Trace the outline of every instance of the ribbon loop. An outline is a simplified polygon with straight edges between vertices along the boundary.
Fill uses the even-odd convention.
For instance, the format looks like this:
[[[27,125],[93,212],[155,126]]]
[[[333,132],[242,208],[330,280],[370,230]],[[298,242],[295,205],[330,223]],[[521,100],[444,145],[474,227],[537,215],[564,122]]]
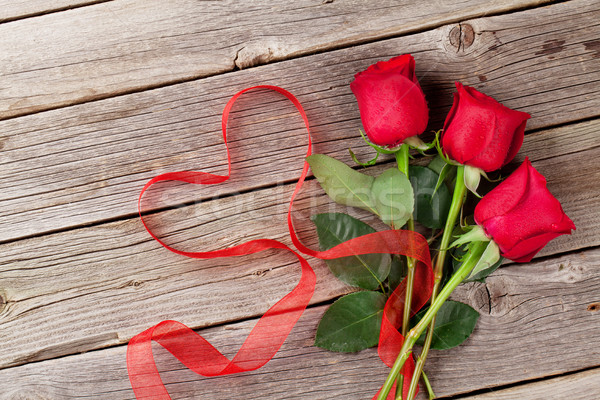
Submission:
[[[155,183],[167,180],[206,185],[218,184],[227,181],[231,175],[231,160],[227,139],[227,124],[230,112],[235,102],[243,93],[255,89],[268,89],[280,93],[293,103],[305,123],[308,135],[307,157],[312,154],[312,145],[308,118],[299,101],[289,92],[277,86],[261,85],[244,89],[234,95],[225,106],[222,117],[222,132],[227,151],[228,175],[217,175],[199,171],[185,171],[164,173],[150,180],[143,188],[138,199],[138,209],[141,221],[149,234],[165,248],[182,256],[203,259],[249,255],[270,249],[277,249],[290,252],[296,256],[301,266],[301,277],[295,288],[270,308],[258,321],[231,361],[201,336],[186,326],[176,321],[164,321],[132,338],[127,348],[127,362],[130,381],[137,399],[171,400],[164,386],[153,358],[151,342],[155,341],[181,361],[186,367],[203,376],[216,376],[254,370],[261,367],[273,358],[310,302],[316,286],[316,276],[308,261],[300,254],[281,242],[271,239],[252,240],[230,248],[198,252],[182,251],[169,246],[154,234],[143,219],[141,203],[144,193]],[[433,286],[433,274],[427,241],[420,234],[410,231],[392,230],[377,232],[350,240],[326,251],[316,251],[302,244],[294,229],[291,215],[294,201],[308,174],[309,166],[305,161],[302,171],[290,200],[287,217],[288,228],[293,245],[304,254],[323,259],[331,259],[348,256],[377,253],[387,253],[407,256],[418,260],[412,309],[417,310],[423,306],[430,297]],[[380,338],[379,356],[387,364],[393,363],[404,339],[397,329],[402,324],[398,317],[403,307],[405,280],[393,293],[385,306]],[[407,368],[407,372],[414,364],[411,358]]]

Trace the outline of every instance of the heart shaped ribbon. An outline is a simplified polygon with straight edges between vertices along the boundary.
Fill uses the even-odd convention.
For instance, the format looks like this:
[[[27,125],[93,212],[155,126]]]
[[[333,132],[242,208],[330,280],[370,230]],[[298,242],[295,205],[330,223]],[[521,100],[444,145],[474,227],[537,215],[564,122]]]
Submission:
[[[270,239],[256,239],[230,248],[200,252],[191,252],[178,250],[161,241],[144,222],[141,203],[144,193],[155,183],[166,180],[206,185],[222,183],[229,179],[231,174],[231,161],[227,138],[227,125],[229,114],[236,100],[245,92],[255,89],[268,89],[280,93],[292,102],[302,117],[308,133],[308,145],[307,156],[312,154],[309,122],[306,114],[299,101],[289,92],[277,86],[261,85],[244,89],[234,95],[225,106],[222,117],[222,132],[227,151],[228,175],[219,175],[198,171],[185,171],[165,173],[153,178],[143,187],[138,200],[138,209],[141,220],[149,234],[168,250],[187,257],[205,259],[248,255],[271,249],[277,249],[290,252],[297,257],[301,268],[300,280],[294,289],[275,304],[261,317],[231,361],[206,340],[191,329],[176,321],[164,321],[132,338],[127,347],[127,364],[130,381],[137,399],[171,400],[162,381],[153,357],[151,341],[157,342],[172,354],[188,368],[203,376],[216,376],[254,370],[261,367],[273,358],[308,305],[315,289],[316,275],[306,259],[293,249],[278,241]],[[404,255],[417,260],[412,310],[417,311],[425,304],[431,295],[434,280],[428,244],[420,234],[411,231],[393,230],[377,232],[347,241],[326,251],[317,251],[304,246],[295,233],[291,215],[294,200],[303,185],[310,166],[305,162],[289,204],[287,221],[292,243],[302,253],[322,259],[328,259],[365,254],[382,253]],[[378,353],[383,362],[390,366],[394,363],[404,339],[398,330],[402,323],[402,314],[406,284],[404,280],[388,299],[383,314]],[[410,358],[402,372],[407,378],[403,390],[406,394],[415,362]]]

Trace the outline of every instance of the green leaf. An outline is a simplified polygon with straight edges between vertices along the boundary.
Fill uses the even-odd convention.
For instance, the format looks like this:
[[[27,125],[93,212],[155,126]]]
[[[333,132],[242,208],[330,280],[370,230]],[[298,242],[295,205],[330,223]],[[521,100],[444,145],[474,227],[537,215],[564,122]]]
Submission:
[[[379,215],[375,204],[371,196],[371,188],[375,178],[356,171],[345,164],[331,157],[319,153],[306,157],[313,173],[327,194],[336,202],[344,205],[358,207],[369,211]]]
[[[439,350],[449,349],[457,346],[464,342],[472,333],[479,317],[479,313],[471,307],[466,304],[449,300],[444,303],[438,312],[436,318],[431,348]],[[417,344],[423,345],[425,333],[418,339]]]
[[[338,352],[354,352],[375,346],[378,342],[383,311],[386,301],[386,296],[377,292],[365,291],[350,294],[343,297],[333,303],[323,316],[320,322],[316,333],[315,346]]]
[[[390,272],[388,276],[388,285],[391,290],[395,290],[402,281],[406,277],[407,273],[406,257],[394,255],[392,258]]]
[[[390,271],[391,258],[390,254],[367,254],[355,256],[344,257],[326,261],[331,271],[337,278],[350,285],[370,290],[378,288],[388,275]],[[375,232],[373,228],[363,222],[343,213],[327,213],[315,215],[311,217],[316,226],[321,250],[327,250],[348,240]]]
[[[401,228],[408,220],[412,215],[414,204],[413,190],[407,177],[396,168],[392,168],[385,171],[380,175],[376,177],[371,190],[375,205],[379,215],[383,222],[395,228]]]
[[[451,201],[451,195],[449,190],[446,185],[440,185],[436,192],[436,187],[438,180],[438,175],[431,169],[419,166],[410,166],[409,171],[410,181],[414,191],[415,198],[414,217],[418,222],[427,227],[433,229],[438,229],[443,228],[450,209]]]
[[[448,165],[444,159],[438,155],[437,155],[430,161],[427,167],[439,175],[442,171],[446,165]]]

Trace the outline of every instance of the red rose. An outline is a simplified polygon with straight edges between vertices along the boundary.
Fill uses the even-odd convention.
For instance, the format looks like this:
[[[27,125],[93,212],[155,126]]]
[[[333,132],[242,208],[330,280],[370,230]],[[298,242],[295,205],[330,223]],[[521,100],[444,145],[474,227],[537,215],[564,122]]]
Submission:
[[[393,146],[401,143],[407,138],[420,134],[426,129],[428,121],[428,107],[423,93],[415,75],[415,61],[411,55],[407,54],[392,58],[388,61],[381,61],[369,66],[366,70],[355,75],[355,80],[349,85],[357,100],[362,122],[367,135],[372,143],[382,146]]]
[[[507,108],[492,98],[479,92],[473,88],[465,86],[456,81],[458,92],[454,94],[454,103],[445,121],[442,139],[442,146],[446,154],[452,159],[460,163],[476,167],[488,172],[498,169],[513,159],[522,145],[526,120],[530,118],[529,114]]]
[[[475,220],[478,225],[482,226],[486,234],[494,240],[499,247],[503,256],[517,262],[528,262],[551,240],[563,234],[571,234],[571,229],[576,229],[574,223],[564,212],[559,202],[549,191],[546,186],[546,180],[531,164],[527,157],[522,165],[503,182],[482,198],[475,208]]]

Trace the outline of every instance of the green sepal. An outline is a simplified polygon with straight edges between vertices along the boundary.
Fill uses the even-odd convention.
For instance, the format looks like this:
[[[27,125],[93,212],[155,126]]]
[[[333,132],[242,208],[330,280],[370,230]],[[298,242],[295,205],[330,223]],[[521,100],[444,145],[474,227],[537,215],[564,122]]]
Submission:
[[[484,282],[486,278],[496,270],[502,263],[504,259],[503,257],[499,257],[499,259],[492,265],[488,267],[480,266],[479,272],[475,273],[476,274],[471,273],[469,277],[464,280],[464,282]],[[466,256],[469,249],[474,242],[472,242],[467,246],[454,248],[453,253],[452,251],[451,265],[448,265],[447,271],[450,275],[460,267],[460,265]],[[445,276],[446,279],[446,273]]]
[[[464,182],[467,189],[480,198],[482,197],[477,193],[477,189],[479,185],[482,174],[485,175],[485,172],[479,168],[473,167],[465,164],[464,171]]]
[[[406,138],[403,142],[403,143],[421,152],[424,151],[428,150],[434,147],[435,147],[435,142],[430,143],[426,143],[417,136],[415,136],[417,135]]]
[[[440,130],[436,132],[436,134],[435,141],[434,141],[438,154],[446,163],[457,166],[462,165],[462,164],[450,159],[444,152],[441,145],[440,138],[440,137],[442,130]]]
[[[371,143],[362,131],[363,130],[359,130],[359,132],[361,136],[366,143],[373,148],[379,152],[377,153],[389,154],[393,154],[397,152],[400,148],[402,146],[398,146],[393,148],[387,148],[379,146],[375,144]]]
[[[500,175],[497,179],[493,179],[489,178],[487,174],[486,174],[482,169],[481,174],[488,182],[494,183],[502,181],[504,178]]]
[[[498,268],[501,263],[500,251],[498,246],[492,239],[486,248],[483,253],[481,257],[469,276],[465,281],[477,281],[483,279],[493,272],[494,270]]]
[[[467,228],[469,231],[459,236],[458,236],[456,240],[450,244],[449,248],[457,247],[470,242],[483,241],[490,241],[490,240],[485,233],[483,229],[479,225],[475,225]]]
[[[374,158],[365,163],[360,162],[357,158],[354,152],[349,148],[348,150],[351,157],[354,162],[359,165],[365,167],[371,166],[375,164],[380,154],[378,150]]]

